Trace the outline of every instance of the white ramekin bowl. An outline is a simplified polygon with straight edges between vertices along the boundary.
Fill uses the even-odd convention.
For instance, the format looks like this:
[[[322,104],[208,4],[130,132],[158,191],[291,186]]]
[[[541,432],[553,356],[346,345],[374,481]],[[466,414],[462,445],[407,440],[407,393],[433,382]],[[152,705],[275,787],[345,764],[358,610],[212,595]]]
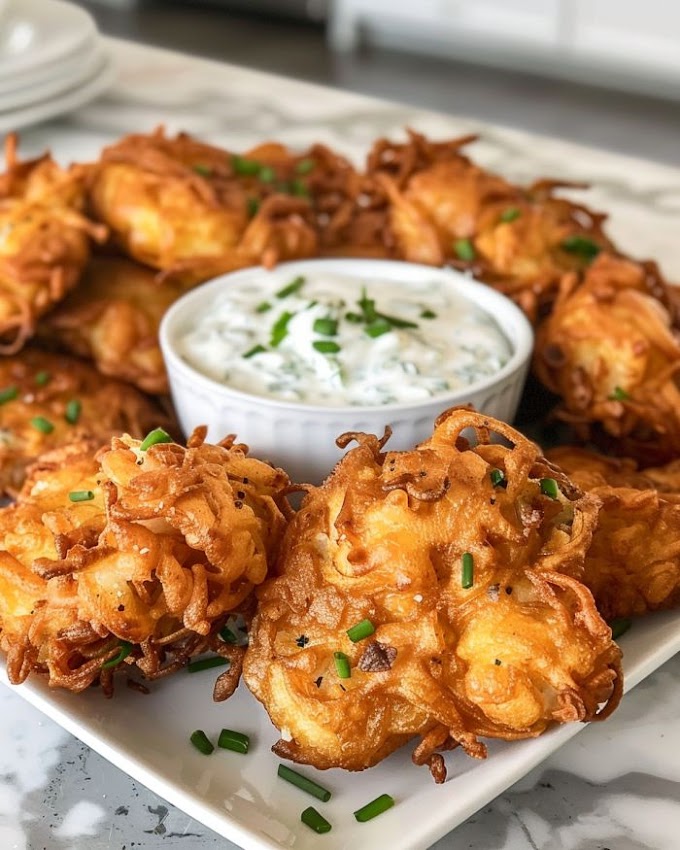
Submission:
[[[482,412],[508,422],[514,417],[527,373],[533,342],[532,329],[521,310],[504,296],[456,271],[396,261],[352,259],[318,259],[287,263],[277,267],[293,277],[321,272],[351,276],[373,281],[373,285],[389,286],[389,282],[427,281],[452,288],[453,292],[473,302],[494,318],[511,345],[513,355],[499,372],[468,387],[415,403],[362,407],[324,407],[272,399],[233,389],[204,375],[186,362],[178,352],[177,341],[210,306],[220,290],[228,286],[240,286],[261,273],[261,268],[250,268],[216,278],[189,292],[177,301],[165,315],[160,328],[160,342],[168,372],[173,400],[181,427],[188,435],[197,425],[208,425],[208,439],[216,442],[231,433],[247,444],[253,454],[285,469],[295,482],[317,483],[327,476],[343,453],[334,443],[338,436],[349,431],[362,431],[382,435],[386,425],[393,427],[390,449],[410,448],[430,436],[435,418],[449,407],[469,403]]]

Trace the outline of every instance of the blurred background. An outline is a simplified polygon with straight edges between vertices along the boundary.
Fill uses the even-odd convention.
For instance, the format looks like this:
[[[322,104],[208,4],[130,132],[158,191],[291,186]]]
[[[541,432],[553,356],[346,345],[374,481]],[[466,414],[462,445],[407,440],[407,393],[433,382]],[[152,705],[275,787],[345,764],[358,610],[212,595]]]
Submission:
[[[495,0],[77,0],[93,14],[104,33],[447,112],[542,133],[680,165],[680,3],[668,0]]]

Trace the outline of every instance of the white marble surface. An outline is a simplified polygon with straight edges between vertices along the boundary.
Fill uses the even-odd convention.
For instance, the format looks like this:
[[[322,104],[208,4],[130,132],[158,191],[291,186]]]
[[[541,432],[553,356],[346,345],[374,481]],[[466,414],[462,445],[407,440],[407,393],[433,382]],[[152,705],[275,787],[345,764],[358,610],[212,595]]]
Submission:
[[[680,225],[680,171],[548,139],[383,102],[191,58],[111,41],[110,46],[119,67],[119,80],[106,96],[67,118],[26,130],[21,141],[24,152],[36,153],[48,146],[64,161],[93,158],[102,145],[127,132],[145,130],[164,122],[170,130],[185,129],[238,150],[269,136],[300,146],[320,139],[359,159],[375,136],[398,133],[406,125],[439,136],[478,131],[484,135],[473,151],[479,161],[509,176],[526,180],[547,175],[591,182],[590,203],[611,213],[610,231],[632,254],[659,259],[666,273],[680,281],[680,251],[676,250]],[[680,704],[680,658],[673,658],[629,694],[612,720],[585,730],[535,771],[435,845],[438,850],[674,850],[680,847],[680,728],[676,707]],[[0,685],[0,850],[157,850],[192,850],[234,847],[120,772],[28,705],[15,693]]]

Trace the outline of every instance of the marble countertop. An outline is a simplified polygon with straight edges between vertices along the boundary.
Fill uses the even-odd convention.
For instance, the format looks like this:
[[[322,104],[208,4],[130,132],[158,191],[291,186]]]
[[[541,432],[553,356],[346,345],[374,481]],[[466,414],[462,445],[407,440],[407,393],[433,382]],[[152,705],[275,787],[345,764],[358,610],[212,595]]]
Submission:
[[[482,134],[472,153],[481,163],[511,177],[526,180],[546,176],[589,182],[588,203],[610,213],[610,233],[633,255],[655,257],[669,277],[680,281],[680,252],[675,250],[680,232],[680,170],[520,132],[433,113],[119,41],[106,40],[119,68],[117,83],[105,96],[67,117],[24,131],[21,150],[30,155],[50,147],[61,161],[95,158],[101,146],[127,132],[148,130],[162,122],[171,131],[183,129],[238,151],[269,136],[297,146],[321,140],[360,160],[376,136],[400,134],[406,125],[439,137],[474,132]],[[680,657],[673,658],[627,695],[613,719],[586,729],[533,772],[435,845],[438,850],[676,850],[680,845],[680,728]],[[0,686],[0,850],[203,850],[235,847],[138,784],[24,702],[17,693]]]

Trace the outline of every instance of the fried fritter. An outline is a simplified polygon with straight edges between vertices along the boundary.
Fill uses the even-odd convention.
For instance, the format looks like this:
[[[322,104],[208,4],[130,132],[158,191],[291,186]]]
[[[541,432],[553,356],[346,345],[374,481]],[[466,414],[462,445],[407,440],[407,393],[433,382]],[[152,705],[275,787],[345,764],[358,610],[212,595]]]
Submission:
[[[620,654],[587,589],[578,581],[597,515],[597,501],[577,490],[563,474],[541,457],[537,448],[510,427],[466,409],[453,409],[439,417],[432,437],[410,452],[384,452],[384,440],[362,434],[347,434],[340,442],[359,441],[320,488],[311,488],[285,535],[275,577],[258,590],[259,605],[244,666],[245,680],[283,735],[274,748],[277,755],[322,768],[363,769],[375,764],[412,737],[422,736],[413,757],[417,764],[428,763],[438,782],[446,773],[440,751],[460,744],[471,756],[484,757],[487,749],[478,737],[514,739],[538,736],[553,722],[600,719],[612,712],[621,694]],[[353,643],[346,630],[367,619],[376,631]],[[506,438],[513,447],[489,443],[492,431]],[[463,438],[473,428],[479,442],[473,446]]]
[[[16,505],[0,511],[0,647],[7,653],[9,681],[20,683],[32,672],[46,674],[50,686],[80,691],[97,680],[110,695],[114,670],[136,667],[149,680],[166,675],[185,665],[190,656],[212,648],[232,662],[218,682],[216,695],[225,699],[237,685],[244,648],[222,642],[216,634],[229,613],[242,606],[254,586],[262,581],[286,520],[277,503],[288,481],[284,473],[247,456],[245,447],[228,442],[220,446],[204,445],[205,428],[191,436],[187,448],[168,442],[147,447],[130,437],[114,438],[110,447],[95,454],[90,444],[73,445],[44,457],[32,471]]]
[[[80,169],[62,170],[49,155],[21,163],[16,156],[16,135],[9,135],[5,143],[6,172],[0,176],[0,354],[11,354],[19,350],[34,333],[37,320],[64,297],[76,284],[89,255],[91,238],[102,242],[106,235],[106,229],[89,221],[82,213],[84,198],[84,177]]]
[[[154,426],[167,424],[167,415],[137,390],[125,383],[104,377],[88,364],[73,357],[48,353],[35,348],[28,348],[14,356],[0,358],[0,491],[4,494],[14,495],[22,484],[27,466],[44,452],[88,436],[102,443],[122,431],[141,437]]]
[[[593,263],[582,278],[573,277],[565,281],[553,311],[540,328],[537,336],[534,366],[537,376],[549,389],[563,397],[557,415],[574,425],[580,437],[617,445],[617,453],[634,457],[647,465],[672,459],[680,453],[680,390],[676,382],[680,367],[680,338],[674,324],[674,310],[664,282],[653,264],[636,262],[612,255],[601,255]]]
[[[78,356],[93,360],[98,370],[104,374],[127,381],[150,393],[168,393],[167,376],[158,341],[158,331],[161,319],[167,309],[185,290],[172,280],[159,284],[153,271],[123,258],[103,255],[92,258],[79,285],[54,312],[45,317],[39,329],[39,338],[49,344],[55,344]]]

